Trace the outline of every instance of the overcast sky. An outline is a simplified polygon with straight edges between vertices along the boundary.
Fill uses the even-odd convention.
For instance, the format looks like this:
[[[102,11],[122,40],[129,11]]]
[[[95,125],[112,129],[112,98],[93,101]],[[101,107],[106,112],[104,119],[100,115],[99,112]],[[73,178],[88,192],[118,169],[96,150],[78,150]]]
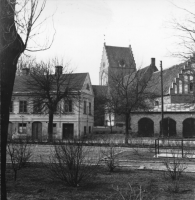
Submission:
[[[46,40],[46,38],[50,38],[50,40],[55,29],[56,33],[55,38],[52,46],[49,50],[32,54],[34,56],[39,60],[46,60],[49,58],[56,57],[63,58],[65,63],[70,62],[74,72],[89,72],[91,78],[92,84],[99,84],[99,71],[104,41],[105,39],[106,45],[115,46],[127,47],[131,45],[137,67],[144,67],[149,65],[152,57],[156,58],[156,65],[158,68],[161,60],[162,60],[164,69],[180,62],[180,60],[170,56],[175,47],[174,44],[176,41],[174,37],[174,31],[170,29],[169,23],[173,18],[182,19],[186,18],[183,10],[177,8],[175,5],[195,10],[195,5],[194,0],[119,0],[47,0],[47,4],[41,19],[53,15],[53,26],[51,18],[45,23],[46,29],[36,41],[37,42]]]

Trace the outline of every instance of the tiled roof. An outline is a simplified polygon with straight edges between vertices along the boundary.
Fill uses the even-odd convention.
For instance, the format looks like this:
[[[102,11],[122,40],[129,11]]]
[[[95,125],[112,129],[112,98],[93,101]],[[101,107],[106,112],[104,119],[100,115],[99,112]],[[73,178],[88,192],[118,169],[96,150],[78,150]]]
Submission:
[[[102,85],[92,85],[92,86],[94,93],[95,97],[96,96],[104,94],[107,94],[108,86]]]
[[[149,66],[142,68],[137,71],[135,71],[130,74],[125,76],[125,79],[130,81],[128,82],[130,83],[132,79],[138,78],[136,79],[140,81],[139,82],[140,86],[143,82],[143,84],[149,83],[148,82],[150,79],[154,71],[155,73],[158,69],[157,70],[156,66],[150,65]]]
[[[164,104],[163,109],[164,107],[164,111],[171,112],[179,112],[184,111],[182,112],[189,111],[194,111],[195,109],[195,104],[179,103],[175,104],[177,103],[170,103],[172,104],[168,103],[170,104]],[[156,106],[150,111],[154,111],[161,112],[161,109],[162,105],[158,105],[160,106]]]
[[[168,68],[163,70],[163,91],[164,95],[168,95],[170,91],[169,90],[169,89],[172,85],[173,81],[174,83],[175,78],[177,78],[179,74],[184,68],[184,63],[181,64],[172,66],[173,67]],[[158,95],[161,95],[161,72],[159,71],[153,73],[151,80],[148,85],[149,90],[154,93]]]
[[[124,66],[130,68],[134,68],[136,67],[132,51],[130,47],[123,47],[107,46],[105,44],[105,47],[110,67],[119,67],[120,62],[121,63],[126,65]]]
[[[31,92],[28,85],[29,82],[33,82],[31,76],[29,75],[25,75],[21,76],[16,76],[15,80],[14,85],[13,93],[20,93]],[[69,80],[71,80],[71,84],[74,88],[76,90],[81,90],[85,80],[88,73],[74,73],[70,74],[65,74],[62,76],[69,76]],[[68,80],[66,81],[65,81],[63,85],[67,85]],[[54,76],[53,74],[52,76]]]

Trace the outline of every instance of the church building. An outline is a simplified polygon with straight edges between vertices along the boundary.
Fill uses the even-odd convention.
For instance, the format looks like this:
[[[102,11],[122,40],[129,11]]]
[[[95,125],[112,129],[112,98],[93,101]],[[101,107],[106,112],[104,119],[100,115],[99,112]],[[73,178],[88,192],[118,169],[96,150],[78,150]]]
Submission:
[[[175,65],[163,70],[163,99],[164,105],[163,134],[167,137],[195,137],[195,64],[194,60],[195,54],[191,59],[178,65]],[[150,82],[147,84],[153,84],[150,90],[151,91],[158,95],[154,102],[153,109],[147,111],[134,111],[131,115],[131,124],[132,132],[144,137],[158,136],[162,133],[161,120],[161,73],[155,65],[155,58],[152,58],[150,65],[141,69],[145,76],[150,76]],[[136,65],[131,47],[124,47],[108,46],[104,43],[99,75],[99,86],[93,86],[95,98],[94,103],[99,93],[107,91],[111,84],[111,73],[123,73],[125,76],[136,71]],[[98,119],[100,118],[98,112],[97,117],[94,113],[94,120],[95,126],[100,125],[108,125],[110,124],[115,125],[120,123],[124,125],[124,121],[118,121],[113,115],[112,119],[113,123],[109,123],[104,113],[101,117],[101,123]],[[93,112],[96,113],[96,107]]]

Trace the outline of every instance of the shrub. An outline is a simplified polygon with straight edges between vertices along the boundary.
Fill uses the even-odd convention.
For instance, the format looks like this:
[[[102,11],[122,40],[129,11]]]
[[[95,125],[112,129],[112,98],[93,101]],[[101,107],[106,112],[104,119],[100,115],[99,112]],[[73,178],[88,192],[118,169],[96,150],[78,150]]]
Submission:
[[[22,139],[19,139],[15,140],[10,140],[10,141],[7,145],[7,150],[9,157],[10,155],[11,162],[11,166],[13,170],[14,174],[14,179],[16,182],[17,176],[18,169],[19,170],[23,168],[26,167],[27,162],[29,161],[32,156],[32,149],[30,145],[28,143],[27,145],[27,140]]]
[[[112,195],[107,199],[113,199],[114,196],[114,199],[123,200],[153,200],[156,198],[151,196],[153,195],[142,186],[140,185],[131,185],[129,182],[128,185],[126,188],[119,188],[118,185],[115,189],[113,186],[114,191],[115,191],[113,195]]]
[[[113,142],[109,142],[108,145],[109,145],[106,149],[101,151],[102,154],[104,158],[103,159],[107,168],[108,168],[110,172],[113,172],[116,167],[118,167],[119,163],[119,160],[118,159],[116,146]]]
[[[171,179],[172,183],[172,187],[169,187],[169,191],[170,190],[174,192],[179,192],[179,185],[180,179],[187,167],[187,165],[185,161],[185,159],[183,159],[180,157],[178,156],[180,155],[179,152],[176,152],[172,150],[171,152],[172,156],[171,160],[170,158],[165,159],[163,163],[164,164],[166,168],[165,177],[167,177]]]
[[[97,168],[99,161],[99,159],[95,161],[91,160],[89,156],[90,150],[91,152],[91,147],[87,147],[83,145],[83,141],[79,141],[73,140],[75,141],[68,141],[64,144],[54,145],[54,150],[51,154],[49,163],[47,166],[53,178],[56,178],[61,180],[65,182],[70,186],[77,187],[82,182],[86,181],[95,176],[98,168]]]

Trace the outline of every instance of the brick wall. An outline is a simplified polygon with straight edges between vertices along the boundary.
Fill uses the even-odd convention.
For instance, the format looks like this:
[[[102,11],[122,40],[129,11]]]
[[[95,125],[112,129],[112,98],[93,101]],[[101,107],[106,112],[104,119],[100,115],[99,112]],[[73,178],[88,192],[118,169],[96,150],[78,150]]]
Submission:
[[[160,133],[160,129],[161,113],[159,112],[155,113],[138,113],[132,114],[131,121],[131,127],[133,132],[137,132],[138,130],[138,122],[141,118],[146,117],[152,119],[154,123],[154,133],[158,134]],[[195,118],[195,113],[189,112],[174,112],[170,113],[170,112],[168,113],[164,113],[164,118],[169,117],[175,120],[176,122],[176,128],[177,134],[178,136],[182,136],[183,128],[183,121],[188,118],[192,117]]]

